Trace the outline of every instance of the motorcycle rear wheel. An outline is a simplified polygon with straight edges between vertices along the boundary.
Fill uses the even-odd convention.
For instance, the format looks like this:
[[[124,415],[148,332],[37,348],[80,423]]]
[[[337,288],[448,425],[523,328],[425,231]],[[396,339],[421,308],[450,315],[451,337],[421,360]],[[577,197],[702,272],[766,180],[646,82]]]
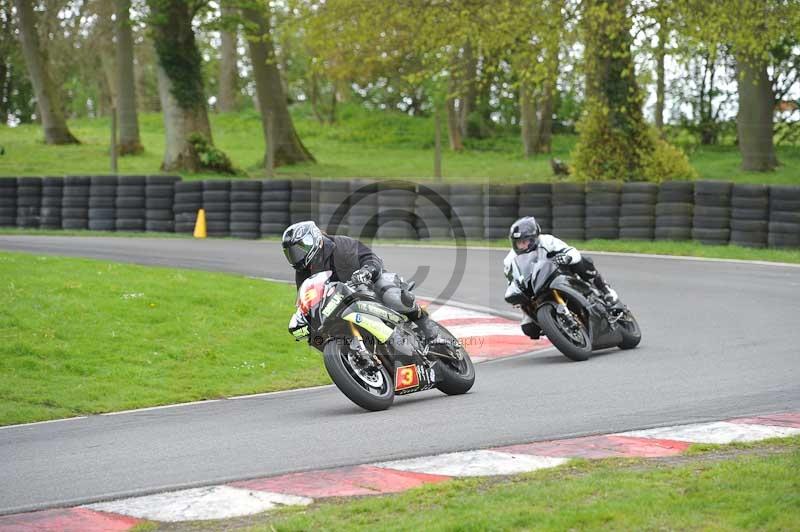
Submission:
[[[348,342],[341,339],[332,339],[325,344],[323,351],[324,364],[329,375],[339,390],[354,403],[367,410],[374,411],[386,410],[392,405],[394,398],[394,381],[386,368],[382,364],[372,369],[376,372],[370,376],[358,372],[364,369],[355,367],[350,362],[351,354],[345,346]]]
[[[457,395],[467,393],[474,384],[475,376],[475,369],[470,357],[458,340],[444,327],[437,323],[440,338],[447,341],[447,349],[452,354],[457,354],[457,359],[450,356],[439,356],[435,370],[441,375],[442,381],[436,386],[439,390],[448,395]],[[431,351],[435,354],[436,346],[432,346]]]
[[[578,320],[578,330],[575,332],[576,336],[581,336],[580,340],[572,338],[569,333],[564,330],[557,312],[557,308],[551,304],[547,304],[540,307],[537,311],[537,320],[547,337],[556,348],[569,359],[575,361],[587,361],[592,351],[592,343],[586,326]]]

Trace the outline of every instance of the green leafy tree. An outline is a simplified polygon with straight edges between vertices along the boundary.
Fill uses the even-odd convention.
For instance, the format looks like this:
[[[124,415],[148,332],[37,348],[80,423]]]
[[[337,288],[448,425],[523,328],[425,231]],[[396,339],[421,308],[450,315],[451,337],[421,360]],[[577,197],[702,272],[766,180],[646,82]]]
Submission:
[[[166,143],[162,169],[166,171],[184,171],[197,172],[207,168],[222,172],[234,172],[228,159],[218,150],[214,149],[214,158],[209,158],[198,151],[199,147],[213,148],[213,143],[207,111],[202,72],[202,59],[198,49],[192,24],[194,18],[205,5],[205,1],[187,2],[180,0],[148,0],[150,11],[149,23],[158,59],[159,92],[164,116]]]
[[[700,0],[675,0],[685,22],[683,31],[709,46],[723,45],[729,47],[735,59],[738,88],[739,111],[737,119],[738,144],[742,157],[742,169],[756,171],[768,171],[779,165],[774,148],[774,125],[775,93],[769,71],[776,61],[775,50],[788,38],[796,37],[800,21],[800,2],[796,0],[735,0],[728,2],[708,2]]]

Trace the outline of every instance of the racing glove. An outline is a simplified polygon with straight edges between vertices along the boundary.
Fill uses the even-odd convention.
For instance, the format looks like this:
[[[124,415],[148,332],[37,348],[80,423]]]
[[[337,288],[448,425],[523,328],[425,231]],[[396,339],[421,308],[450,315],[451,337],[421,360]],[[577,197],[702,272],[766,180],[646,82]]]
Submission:
[[[354,272],[351,277],[351,281],[356,284],[367,284],[372,282],[373,272],[370,268],[366,267],[362,267]]]
[[[561,253],[554,256],[552,260],[558,265],[563,266],[571,264],[572,259],[567,253]]]

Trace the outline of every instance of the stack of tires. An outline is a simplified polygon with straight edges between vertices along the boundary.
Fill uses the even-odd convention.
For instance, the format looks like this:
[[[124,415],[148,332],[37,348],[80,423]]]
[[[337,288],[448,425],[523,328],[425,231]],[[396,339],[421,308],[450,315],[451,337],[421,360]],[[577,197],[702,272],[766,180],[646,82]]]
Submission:
[[[458,226],[460,225],[467,239],[482,239],[484,235],[483,191],[482,185],[465,185],[451,184],[450,189],[451,223],[454,232],[457,236]]]
[[[43,229],[61,229],[62,225],[62,208],[64,180],[58,177],[44,177],[42,180],[42,193],[41,214],[40,227]]]
[[[117,231],[124,231],[141,232],[146,230],[146,176],[121,176],[117,187],[116,210],[116,221],[115,226]]]
[[[632,182],[622,184],[619,226],[619,239],[633,239],[650,240],[654,239],[656,205],[659,189],[657,184],[643,182]]]
[[[116,226],[116,206],[118,179],[118,176],[90,176],[88,223],[88,229],[95,231],[114,231]]]
[[[692,239],[705,244],[720,245],[727,245],[730,238],[731,192],[732,186],[731,182],[713,181],[697,181],[694,185],[694,200],[692,234]]]
[[[418,184],[414,208],[416,233],[420,239],[444,239],[451,238],[449,193],[450,189],[449,185],[441,183]]]
[[[290,223],[290,212],[289,207],[291,196],[291,182],[288,180],[265,180],[261,182],[260,209],[260,223],[259,230],[262,236],[282,235],[283,232]]]
[[[519,199],[518,218],[529,216],[534,216],[544,233],[552,233],[552,187],[550,183],[525,183],[519,185]]]
[[[88,228],[88,215],[90,196],[90,181],[89,177],[77,176],[66,176],[64,180],[62,207],[62,228],[66,230],[80,229],[84,229]]]
[[[519,208],[518,188],[513,185],[498,185],[486,184],[483,191],[484,239],[500,239],[508,236],[510,226],[516,221]]]
[[[303,180],[292,180],[291,185],[290,214],[290,219],[291,223],[295,223],[308,220],[317,220],[318,214],[318,205],[319,181],[315,180],[301,179]]]
[[[174,204],[175,186],[181,177],[173,176],[148,176],[145,181],[145,230],[149,232],[174,232],[175,228],[173,208]]]
[[[17,182],[15,178],[0,178],[0,227],[16,227]]]
[[[585,215],[586,211],[585,202],[585,189],[583,183],[553,183],[552,188],[552,210],[553,216],[552,221],[554,234],[563,240],[585,240]]]
[[[350,185],[348,220],[349,235],[355,238],[368,239],[374,238],[377,232],[378,224],[378,197],[379,191],[377,182],[365,180],[351,180]]]
[[[17,227],[24,228],[38,228],[40,224],[42,193],[42,182],[40,178],[32,177],[21,177],[17,180],[16,221]]]
[[[693,217],[693,183],[684,181],[669,181],[661,184],[657,200],[656,211],[655,240],[691,240]]]
[[[173,204],[174,222],[174,231],[177,233],[193,233],[195,227],[198,210],[203,208],[203,181],[181,181],[174,184],[174,200]]]
[[[770,201],[768,243],[770,247],[786,248],[791,247],[800,247],[800,186],[780,186],[772,185],[770,189]]]
[[[230,235],[237,238],[248,239],[260,239],[262,182],[254,180],[235,180],[231,182],[230,209]]]
[[[616,182],[594,181],[588,183],[586,191],[585,239],[619,239],[619,225],[621,198],[621,184]]]
[[[318,207],[319,211],[318,219],[319,227],[329,234],[346,235],[349,233],[348,222],[348,210],[350,191],[350,183],[345,180],[333,180],[319,182],[319,203]]]
[[[205,212],[206,222],[207,236],[212,237],[226,237],[230,236],[231,192],[231,180],[205,180],[203,183],[203,208]]]
[[[416,196],[416,188],[414,184],[400,181],[389,181],[379,183],[378,202],[378,222],[377,237],[389,239],[416,239],[417,235],[415,227],[415,215],[414,211]]]
[[[766,247],[767,243],[769,212],[769,189],[766,185],[750,184],[734,184],[731,193],[731,200],[730,243],[737,245],[749,247]]]

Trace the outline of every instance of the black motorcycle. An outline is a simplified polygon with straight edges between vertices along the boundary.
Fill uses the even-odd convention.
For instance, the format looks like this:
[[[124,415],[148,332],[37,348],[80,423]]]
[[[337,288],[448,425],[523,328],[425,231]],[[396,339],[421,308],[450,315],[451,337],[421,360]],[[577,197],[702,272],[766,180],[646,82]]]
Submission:
[[[332,273],[328,271],[318,273],[308,278],[299,289],[297,302],[298,314],[304,319],[307,329],[301,328],[294,333],[296,337],[308,336],[310,343],[322,351],[326,368],[335,385],[353,402],[365,409],[375,411],[390,408],[395,396],[436,388],[448,395],[465,394],[474,384],[475,372],[471,359],[459,341],[444,327],[437,323],[438,335],[435,340],[427,341],[421,331],[405,316],[394,311],[383,305],[368,285],[330,281]]]
[[[555,256],[540,248],[532,252],[516,256],[512,268],[513,282],[517,288],[505,297],[508,302],[519,305],[526,314],[530,316],[556,348],[568,358],[575,361],[586,361],[593,351],[614,347],[631,350],[641,342],[641,331],[634,315],[621,301],[610,304],[606,302],[601,292],[592,284],[575,275],[566,267],[560,266],[551,259]]]

